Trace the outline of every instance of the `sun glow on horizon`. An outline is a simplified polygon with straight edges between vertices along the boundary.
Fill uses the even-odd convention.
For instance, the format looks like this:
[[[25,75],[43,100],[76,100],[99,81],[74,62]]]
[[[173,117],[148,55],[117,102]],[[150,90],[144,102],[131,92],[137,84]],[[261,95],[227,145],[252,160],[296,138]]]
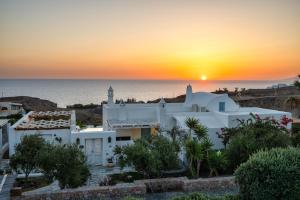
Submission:
[[[208,80],[207,79],[206,75],[202,75],[201,78],[202,81]]]

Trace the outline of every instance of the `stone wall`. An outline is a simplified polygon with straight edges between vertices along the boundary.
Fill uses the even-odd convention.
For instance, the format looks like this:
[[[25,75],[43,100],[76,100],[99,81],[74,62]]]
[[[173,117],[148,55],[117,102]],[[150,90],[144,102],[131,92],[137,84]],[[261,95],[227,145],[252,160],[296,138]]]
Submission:
[[[170,178],[152,179],[138,180],[133,183],[135,183],[139,185],[144,184],[146,187],[148,193],[162,192],[173,191],[182,191],[183,189],[183,185],[184,181],[188,181],[187,177],[180,177],[176,178]]]
[[[213,191],[223,189],[230,189],[237,188],[237,186],[234,180],[234,177],[232,176],[228,177],[224,177],[208,178],[202,178],[190,180],[183,180],[183,191],[188,192],[197,191],[201,192],[202,191]]]
[[[144,184],[124,183],[122,184],[118,184],[114,186],[104,186],[84,187],[77,189],[66,189],[58,192],[40,193],[33,194],[27,195],[21,195],[23,196],[13,198],[13,199],[18,200],[88,200],[92,199],[111,198],[123,197],[127,196],[142,195],[146,194],[146,187]]]
[[[152,179],[138,180],[133,183],[126,183],[118,184],[114,186],[107,186],[83,187],[76,189],[66,189],[58,192],[40,193],[23,194],[22,196],[13,198],[13,199],[18,200],[85,200],[107,198],[115,198],[129,196],[142,196],[147,193],[154,192],[181,191],[188,192],[199,191],[197,192],[206,191],[216,191],[220,190],[238,188],[234,181],[234,176],[228,177],[203,178],[195,179],[189,179],[185,177],[172,178]]]

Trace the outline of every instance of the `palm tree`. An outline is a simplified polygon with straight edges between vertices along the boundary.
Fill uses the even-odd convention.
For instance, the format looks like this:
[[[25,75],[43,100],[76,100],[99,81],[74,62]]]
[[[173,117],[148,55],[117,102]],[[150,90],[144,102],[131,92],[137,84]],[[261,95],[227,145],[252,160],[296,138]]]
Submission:
[[[198,123],[193,130],[194,130],[195,133],[199,141],[203,138],[206,137],[207,137],[207,135],[208,129],[204,126],[202,124]]]
[[[297,107],[297,101],[296,97],[290,96],[285,102],[285,104],[289,107],[291,111]]]
[[[198,119],[192,118],[194,117],[190,117],[186,119],[185,122],[186,125],[189,129],[189,135],[190,137],[192,133],[192,129],[193,131],[199,122]]]

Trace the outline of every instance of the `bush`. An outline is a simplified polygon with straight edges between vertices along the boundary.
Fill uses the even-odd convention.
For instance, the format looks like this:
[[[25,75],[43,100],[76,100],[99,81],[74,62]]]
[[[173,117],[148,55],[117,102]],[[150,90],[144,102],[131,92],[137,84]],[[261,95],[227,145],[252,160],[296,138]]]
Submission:
[[[286,147],[291,145],[291,138],[287,129],[286,130],[286,126],[272,119],[267,118],[262,120],[257,114],[256,116],[252,115],[254,117],[246,121],[241,121],[239,128],[235,129],[233,134],[228,134],[232,136],[231,137],[225,153],[229,161],[230,167],[233,170],[240,164],[248,160],[249,156],[254,153],[262,149],[269,149],[277,147]]]
[[[292,142],[293,146],[298,147],[300,147],[300,131],[297,132],[292,134]]]
[[[240,194],[243,199],[266,200],[271,200],[275,199],[288,200],[300,199],[300,148],[289,148],[285,149],[281,148],[276,148],[269,151],[261,151],[251,156],[249,160],[245,163],[241,164],[239,168],[235,171],[236,179],[240,187]]]
[[[239,198],[238,196],[234,196],[230,195],[221,196],[213,197],[209,196],[199,193],[193,193],[189,195],[176,197],[171,200],[238,200]]]
[[[167,138],[162,136],[153,136],[148,139],[139,139],[133,142],[134,144],[121,147],[117,146],[115,149],[115,153],[118,157],[119,163],[121,167],[130,166],[134,166],[136,171],[142,173],[146,177],[155,177],[160,176],[161,171],[173,169],[177,169],[179,165],[178,152],[179,150],[178,145],[175,144]]]

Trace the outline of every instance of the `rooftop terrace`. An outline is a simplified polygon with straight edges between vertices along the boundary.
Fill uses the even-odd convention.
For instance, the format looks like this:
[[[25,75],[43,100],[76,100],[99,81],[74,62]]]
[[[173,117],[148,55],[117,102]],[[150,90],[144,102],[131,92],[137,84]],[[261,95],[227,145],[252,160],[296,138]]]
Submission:
[[[39,112],[34,112],[36,111],[29,113],[27,117],[21,119],[22,121],[14,128],[17,130],[35,130],[56,129],[65,129],[70,128],[71,124],[71,118],[72,112],[70,111],[57,111],[51,112],[53,111]]]

